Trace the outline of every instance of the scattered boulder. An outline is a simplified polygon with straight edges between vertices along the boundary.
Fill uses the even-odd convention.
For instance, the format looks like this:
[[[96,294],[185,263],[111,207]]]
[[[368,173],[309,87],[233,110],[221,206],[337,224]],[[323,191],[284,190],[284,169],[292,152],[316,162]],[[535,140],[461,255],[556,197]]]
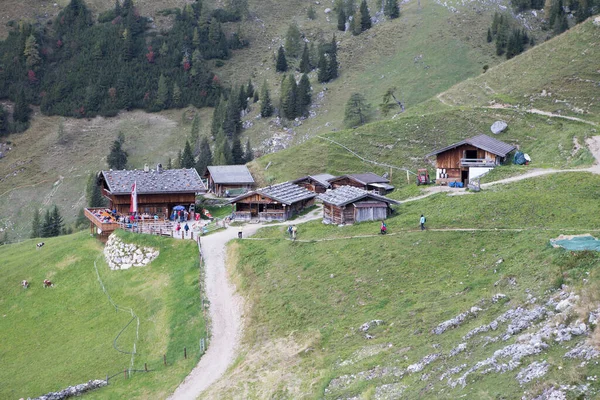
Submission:
[[[492,133],[494,134],[498,134],[504,131],[505,131],[508,126],[506,122],[501,120],[493,123],[490,128]]]
[[[530,382],[534,379],[539,378],[545,375],[549,368],[549,364],[545,360],[541,362],[534,361],[528,366],[524,368],[517,374],[517,378],[518,382],[522,385],[526,383]]]

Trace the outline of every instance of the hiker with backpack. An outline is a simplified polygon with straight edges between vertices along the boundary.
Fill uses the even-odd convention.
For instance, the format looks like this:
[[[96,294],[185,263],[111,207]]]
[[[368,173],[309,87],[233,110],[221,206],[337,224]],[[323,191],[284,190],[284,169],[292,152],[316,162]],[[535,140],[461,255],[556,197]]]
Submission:
[[[420,219],[420,224],[421,230],[425,230],[425,226],[424,225],[426,221],[426,219],[422,213]]]
[[[387,233],[387,226],[385,222],[383,221],[382,221],[380,229],[380,232],[382,235]]]

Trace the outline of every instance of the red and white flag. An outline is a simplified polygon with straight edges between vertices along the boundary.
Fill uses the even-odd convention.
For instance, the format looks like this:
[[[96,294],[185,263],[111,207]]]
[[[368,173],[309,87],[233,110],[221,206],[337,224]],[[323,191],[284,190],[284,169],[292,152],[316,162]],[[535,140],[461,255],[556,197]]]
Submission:
[[[138,203],[137,194],[137,190],[136,183],[134,180],[134,182],[131,189],[131,196],[130,213],[137,213],[138,211],[138,206],[137,201]]]

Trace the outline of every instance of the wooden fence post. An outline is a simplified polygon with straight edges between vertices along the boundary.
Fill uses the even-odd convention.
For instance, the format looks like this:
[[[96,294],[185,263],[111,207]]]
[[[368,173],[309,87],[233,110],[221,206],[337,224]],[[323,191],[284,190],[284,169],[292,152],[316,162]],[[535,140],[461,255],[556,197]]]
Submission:
[[[144,365],[144,366],[146,373],[148,371],[147,364],[146,362]]]
[[[124,378],[127,379],[127,369],[124,369]]]
[[[166,355],[163,355],[163,358],[164,366],[167,366]]]
[[[187,359],[187,350],[185,346],[184,349],[184,359]]]

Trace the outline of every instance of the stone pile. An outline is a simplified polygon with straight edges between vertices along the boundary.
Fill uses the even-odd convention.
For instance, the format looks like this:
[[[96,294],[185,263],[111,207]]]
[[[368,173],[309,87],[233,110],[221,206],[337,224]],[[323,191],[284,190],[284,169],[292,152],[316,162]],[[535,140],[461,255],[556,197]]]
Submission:
[[[155,259],[159,255],[159,251],[149,247],[139,247],[134,244],[124,243],[120,238],[113,234],[110,236],[104,249],[104,253],[106,261],[112,270],[117,270],[128,269],[134,266],[137,267],[145,266]]]
[[[56,392],[51,392],[41,396],[34,398],[28,398],[28,400],[60,400],[75,396],[78,396],[82,394],[91,390],[97,389],[107,385],[107,381],[103,380],[91,380],[86,383],[70,386],[60,391]]]

